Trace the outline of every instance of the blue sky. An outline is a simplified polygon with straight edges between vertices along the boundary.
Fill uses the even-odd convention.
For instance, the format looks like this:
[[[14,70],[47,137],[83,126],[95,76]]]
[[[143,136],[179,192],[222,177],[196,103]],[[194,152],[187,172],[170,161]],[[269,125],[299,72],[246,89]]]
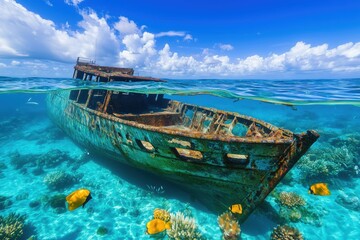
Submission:
[[[50,76],[67,77],[71,76],[72,66],[77,56],[95,58],[98,64],[133,67],[139,74],[173,78],[313,78],[359,77],[360,69],[360,1],[354,0],[300,1],[290,0],[258,1],[214,0],[171,1],[155,0],[150,1],[127,0],[0,0],[0,75],[39,76]]]

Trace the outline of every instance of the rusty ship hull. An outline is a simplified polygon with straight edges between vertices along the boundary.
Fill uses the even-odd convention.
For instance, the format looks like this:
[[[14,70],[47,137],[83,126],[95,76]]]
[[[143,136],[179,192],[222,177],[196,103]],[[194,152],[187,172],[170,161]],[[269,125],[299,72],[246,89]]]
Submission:
[[[183,103],[167,99],[160,95],[131,94],[124,92],[105,90],[74,90],[70,91],[57,91],[49,94],[47,98],[49,117],[76,142],[103,156],[156,174],[184,187],[196,195],[198,200],[210,209],[220,213],[233,204],[242,203],[243,213],[240,217],[241,223],[257,207],[316,140],[319,136],[313,129],[299,135],[254,118],[235,113]],[[77,65],[73,77],[85,80],[96,76],[97,81],[107,81],[114,77],[97,72],[85,70]],[[113,106],[119,102],[122,107],[126,103],[129,107],[121,110]],[[121,76],[121,79],[134,81],[132,77]],[[99,70],[98,66],[90,66],[91,69]]]

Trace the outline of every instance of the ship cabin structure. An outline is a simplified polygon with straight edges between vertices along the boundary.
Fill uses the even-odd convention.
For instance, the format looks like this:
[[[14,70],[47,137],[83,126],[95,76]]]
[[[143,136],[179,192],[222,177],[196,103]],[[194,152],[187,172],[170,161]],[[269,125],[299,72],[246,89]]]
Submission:
[[[70,100],[82,105],[87,108],[101,112],[115,115],[132,114],[137,114],[161,108],[164,104],[163,100],[164,94],[149,94],[149,95],[137,93],[132,93],[99,89],[80,89],[78,90],[72,90],[70,94]],[[85,81],[98,82],[139,82],[141,81],[146,82],[150,81],[155,82],[163,82],[165,81],[157,78],[138,76],[134,76],[134,70],[131,68],[125,68],[102,66],[97,65],[92,61],[87,61],[78,57],[74,70],[73,78]]]

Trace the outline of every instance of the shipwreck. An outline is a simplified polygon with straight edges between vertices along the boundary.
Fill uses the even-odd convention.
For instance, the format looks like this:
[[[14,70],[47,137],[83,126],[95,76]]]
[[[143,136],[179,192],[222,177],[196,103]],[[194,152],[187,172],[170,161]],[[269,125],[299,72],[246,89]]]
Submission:
[[[131,93],[126,91],[101,89],[79,89],[68,91],[54,91],[47,96],[48,113],[52,120],[76,142],[103,156],[156,174],[184,187],[196,195],[198,199],[211,210],[221,213],[233,204],[241,204],[244,209],[239,221],[243,222],[249,215],[265,198],[300,158],[319,137],[317,131],[311,130],[298,134],[245,115],[180,102],[168,99],[162,94]],[[85,81],[105,82],[120,81],[132,82],[145,81],[163,81],[155,78],[135,76],[134,69],[102,66],[79,59],[74,68],[73,78]]]

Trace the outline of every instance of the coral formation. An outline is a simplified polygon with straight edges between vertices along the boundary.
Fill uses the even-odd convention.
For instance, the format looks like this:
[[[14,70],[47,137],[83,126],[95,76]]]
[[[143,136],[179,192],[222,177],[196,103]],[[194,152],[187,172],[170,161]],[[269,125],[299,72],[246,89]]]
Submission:
[[[11,202],[10,197],[2,196],[0,194],[0,210],[3,210],[10,206],[12,204],[12,200]]]
[[[331,181],[335,178],[340,178],[357,175],[356,167],[358,164],[357,158],[358,160],[360,157],[359,151],[356,150],[360,148],[360,136],[356,135],[349,135],[347,136],[341,136],[330,140],[331,144],[327,143],[322,143],[321,147],[311,149],[298,163],[298,168],[301,170],[303,181],[307,183],[319,180],[327,180]]]
[[[289,217],[290,221],[295,222],[301,221],[300,220],[302,216],[301,212],[298,210],[292,210],[289,215]]]
[[[167,233],[170,239],[188,240],[191,239],[193,240],[198,239],[202,239],[202,238],[201,234],[197,228],[196,223],[194,218],[189,217],[185,217],[183,213],[179,212],[175,213],[177,214],[170,213],[171,219],[171,229],[167,229]]]
[[[18,201],[20,200],[24,200],[28,198],[29,197],[29,193],[23,193],[18,195],[17,195],[15,199]]]
[[[41,155],[38,155],[36,159],[36,165],[38,166],[42,166],[46,168],[51,168],[55,167],[59,165],[63,162],[64,162],[71,158],[65,153],[57,149],[49,151],[45,154]]]
[[[46,175],[44,179],[45,184],[50,188],[55,189],[63,189],[71,186],[75,183],[77,182],[77,178],[74,176],[67,173],[63,171],[55,171],[57,172],[53,172]]]
[[[20,169],[27,166],[33,165],[32,158],[26,155],[20,155],[20,153],[19,152],[15,152],[11,154],[10,155],[10,159],[11,157],[10,164],[16,169]]]
[[[56,195],[55,195],[48,198],[45,198],[46,205],[49,206],[54,209],[58,213],[62,213],[66,211],[66,207],[65,203],[66,195],[60,194]]]
[[[36,171],[40,173],[43,168],[53,168],[60,165],[62,163],[67,161],[71,159],[69,155],[68,154],[57,149],[53,150],[49,150],[46,154],[20,154],[19,152],[15,152],[10,155],[11,159],[10,163],[16,168],[14,169],[23,169],[27,167],[36,167]],[[72,159],[74,163],[78,159]]]
[[[107,234],[108,233],[108,229],[105,227],[102,226],[97,229],[97,234],[101,236],[103,236]]]
[[[300,206],[304,206],[305,204],[305,200],[299,195],[293,192],[281,192],[279,195],[278,201],[283,205],[287,207],[292,208]]]
[[[5,163],[1,162],[0,161],[0,178],[4,177],[3,170],[7,168],[7,165]],[[0,160],[1,161],[1,158]]]
[[[271,240],[302,240],[304,239],[302,235],[299,231],[298,229],[291,227],[287,225],[280,225],[273,229],[273,231],[271,235]]]
[[[338,196],[336,197],[335,201],[342,206],[350,210],[356,211],[360,211],[360,198],[353,194],[347,194],[343,192],[340,192]]]
[[[0,171],[6,169],[7,167],[7,165],[5,163],[1,162],[0,163]]]
[[[321,214],[319,213],[319,209],[315,209],[314,207],[307,205],[305,200],[297,194],[292,192],[282,192],[279,194],[273,191],[272,196],[275,197],[275,201],[280,205],[278,216],[279,217],[278,221],[282,223],[297,222],[301,222],[311,224],[318,226],[322,225],[321,220]]]
[[[158,219],[162,220],[166,222],[170,221],[171,217],[169,212],[163,209],[156,208],[154,211],[153,216],[154,214],[154,219]]]
[[[25,219],[25,216],[13,213],[12,213],[5,217],[0,216],[0,239],[7,240],[13,240],[20,239],[23,235],[23,231]]]
[[[35,201],[30,201],[29,203],[29,207],[32,208],[36,208],[40,206],[41,205],[41,201],[37,200],[33,200]]]
[[[232,213],[227,211],[228,212],[225,212],[218,217],[218,223],[221,230],[223,234],[223,239],[228,240],[234,240],[239,238],[241,231],[240,226],[237,220]]]

